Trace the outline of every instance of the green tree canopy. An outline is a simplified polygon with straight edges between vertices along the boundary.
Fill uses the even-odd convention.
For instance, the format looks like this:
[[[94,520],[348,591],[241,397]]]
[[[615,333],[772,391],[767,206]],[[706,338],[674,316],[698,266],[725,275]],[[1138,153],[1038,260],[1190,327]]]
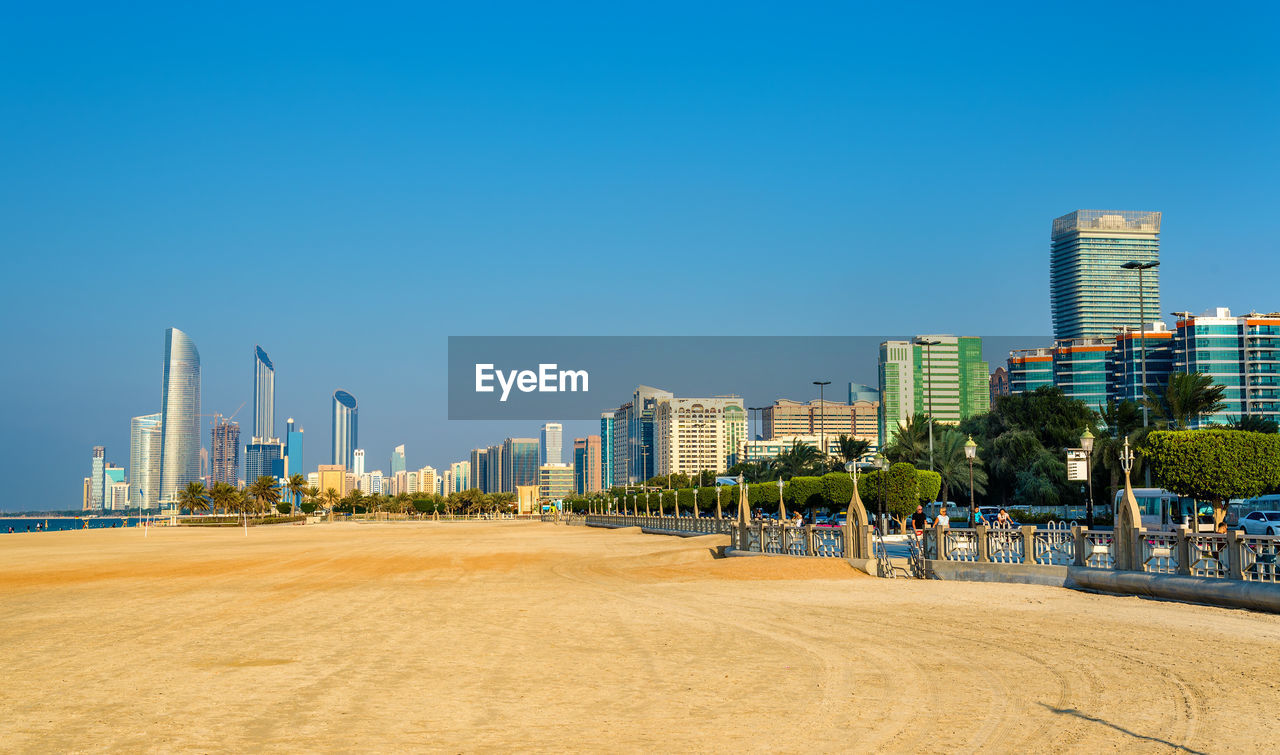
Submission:
[[[1144,450],[1155,481],[1162,487],[1179,495],[1213,502],[1215,524],[1220,524],[1225,515],[1226,502],[1233,498],[1249,498],[1280,489],[1280,435],[1257,433],[1226,429],[1209,429],[1186,431],[1154,431],[1147,436]]]

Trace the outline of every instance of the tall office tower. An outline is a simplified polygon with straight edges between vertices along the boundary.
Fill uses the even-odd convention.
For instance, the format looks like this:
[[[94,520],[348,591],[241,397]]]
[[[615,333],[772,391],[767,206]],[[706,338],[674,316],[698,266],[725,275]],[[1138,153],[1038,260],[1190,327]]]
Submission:
[[[268,439],[276,437],[274,431],[274,366],[267,354],[260,346],[255,345],[254,364],[254,409],[252,438]]]
[[[381,470],[374,470],[365,475],[369,482],[368,487],[368,492],[372,493],[385,494],[388,492],[384,485],[384,478]]]
[[[1054,348],[1042,348],[1011,350],[1007,361],[1009,394],[1019,394],[1033,391],[1040,387],[1054,385],[1054,370],[1053,366]]]
[[[563,462],[562,443],[563,428],[561,423],[545,423],[540,430],[541,464],[559,464]]]
[[[332,446],[331,460],[334,465],[343,465],[348,471],[354,467],[354,452],[358,444],[358,408],[356,398],[344,390],[336,390],[332,397]]]
[[[1093,210],[1078,210],[1053,220],[1051,233],[1050,296],[1055,339],[1111,338],[1118,328],[1140,329],[1143,318],[1140,308],[1139,271],[1122,269],[1127,262],[1151,263],[1159,260],[1160,212]],[[1157,267],[1142,272],[1142,284],[1146,318],[1148,322],[1160,313],[1159,280]]]
[[[155,413],[132,418],[131,423],[130,463],[129,472],[131,487],[130,491],[131,499],[129,505],[146,509],[157,508],[159,499],[161,430],[161,414]]]
[[[396,474],[406,471],[406,463],[405,446],[402,444],[395,447],[390,459],[390,477],[394,478]]]
[[[453,470],[451,468],[442,471],[439,477],[439,481],[437,493],[442,496],[449,496],[453,491],[454,481]]]
[[[874,400],[858,400],[850,404],[827,400],[814,400],[804,403],[787,399],[779,399],[762,411],[763,440],[772,440],[783,437],[810,436],[835,440],[841,435],[867,441],[878,448],[879,396]]]
[[[601,415],[599,436],[600,440],[601,472],[600,470],[601,490],[607,490],[613,486],[613,471],[614,457],[613,434],[613,422],[614,416],[613,412],[603,412]]]
[[[654,444],[654,417],[656,408],[661,401],[668,400],[674,397],[670,392],[640,384],[634,392],[631,400],[615,410],[613,424],[613,452],[614,458],[612,480],[613,485],[627,485],[641,483],[655,475],[656,464]]]
[[[693,475],[705,471],[719,472],[728,468],[728,458],[747,440],[746,411],[741,398],[733,396],[706,398],[670,398],[660,401],[656,406],[654,426],[654,444],[656,452],[656,475],[683,474]]]
[[[1079,338],[1059,341],[1053,350],[1053,383],[1060,388],[1067,397],[1085,402],[1091,408],[1095,410],[1106,403],[1107,397],[1110,354],[1115,340],[1103,338]]]
[[[289,418],[287,422],[286,447],[285,451],[286,459],[285,467],[287,477],[296,474],[305,474],[305,468],[303,456],[304,430],[300,427],[296,427],[293,418]]]
[[[354,461],[352,469],[353,473],[358,477],[362,476],[365,472],[365,449],[355,449],[353,456]]]
[[[90,500],[91,478],[86,476],[83,480],[83,489],[82,510],[86,511],[90,510]]]
[[[200,358],[194,342],[181,330],[170,328],[166,330],[161,407],[161,474],[159,496],[160,502],[172,502],[176,497],[177,492],[191,482],[198,481],[201,475],[199,426],[200,404]]]
[[[602,438],[598,435],[592,435],[585,438],[574,439],[573,451],[574,487],[575,492],[582,494],[598,492],[604,489],[601,478],[604,467],[601,461],[601,454]]]
[[[1106,364],[1106,399],[1118,402],[1128,401],[1141,403],[1145,399],[1147,390],[1159,394],[1167,383],[1173,368],[1175,355],[1174,334],[1169,331],[1166,323],[1159,321],[1148,323],[1145,333],[1140,331],[1128,331],[1117,334],[1110,349]],[[1143,383],[1143,360],[1145,342],[1146,381]],[[1094,401],[1086,401],[1091,407],[1097,409],[1100,405]]]
[[[489,493],[504,492],[503,479],[504,445],[489,446],[486,450],[487,466],[485,492]]]
[[[91,509],[99,510],[105,506],[105,479],[103,471],[106,464],[104,446],[94,446],[92,450],[89,504]]]
[[[537,484],[539,488],[539,500],[547,501],[552,500],[560,500],[574,492],[574,468],[567,464],[547,464],[539,466]]]
[[[488,478],[488,454],[487,449],[478,449],[471,449],[470,458],[470,487],[479,489],[482,492],[487,492]]]
[[[251,484],[263,476],[278,478],[284,477],[284,458],[285,446],[279,439],[273,438],[267,439],[255,438],[246,446],[245,461],[245,480],[247,484]]]
[[[199,453],[199,480],[203,482],[208,487],[212,486],[209,477],[210,461],[208,449],[201,446]]]
[[[240,461],[239,424],[216,417],[211,432],[211,466],[210,475],[212,482],[220,482],[236,486],[239,479]],[[246,479],[256,479],[256,477],[251,478],[246,475]]]
[[[468,461],[459,461],[451,464],[452,480],[453,484],[450,493],[461,492],[468,489],[473,486],[471,482],[471,463]]]
[[[881,443],[886,444],[896,436],[898,427],[914,415],[931,415],[936,423],[955,424],[971,416],[989,411],[990,405],[990,372],[988,364],[982,359],[982,341],[980,337],[959,337],[947,335],[921,335],[910,341],[886,341],[881,344],[879,366],[882,399],[880,417]]]
[[[539,482],[539,465],[540,453],[538,440],[531,438],[507,438],[501,448],[502,459],[501,492],[516,492],[517,486],[536,486]]]

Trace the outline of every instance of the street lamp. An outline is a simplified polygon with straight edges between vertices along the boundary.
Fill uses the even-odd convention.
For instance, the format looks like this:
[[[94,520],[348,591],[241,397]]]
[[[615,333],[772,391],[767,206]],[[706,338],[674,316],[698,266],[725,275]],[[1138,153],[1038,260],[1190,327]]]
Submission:
[[[974,492],[973,469],[973,465],[977,450],[977,445],[970,434],[964,446],[964,452],[969,464],[970,500],[970,508],[969,515],[971,526],[977,526],[977,515]]]
[[[927,405],[926,409],[928,422],[929,440],[929,457],[930,471],[934,471],[934,449],[932,399],[932,388],[933,376],[931,370],[931,347],[942,343],[941,340],[922,337],[918,337],[915,342],[925,347],[925,355],[926,361],[924,377],[927,381],[928,388],[926,392]]]
[[[1144,395],[1147,387],[1146,357],[1147,347],[1146,335],[1147,329],[1147,323],[1145,315],[1145,297],[1143,279],[1143,272],[1160,266],[1160,261],[1153,261],[1145,263],[1135,261],[1131,261],[1121,265],[1121,269],[1134,270],[1138,271],[1139,285],[1140,321],[1142,343],[1141,362],[1141,376],[1142,390]],[[1149,423],[1149,408],[1144,400],[1143,405],[1143,428],[1147,427]]]
[[[699,486],[695,483],[693,487],[693,514],[695,519],[699,518],[699,503],[698,496]],[[699,483],[700,481],[700,471],[699,474]]]
[[[1080,438],[1080,445],[1086,456],[1086,484],[1087,488],[1086,511],[1086,528],[1093,528],[1093,494],[1091,482],[1091,456],[1094,446],[1095,437],[1087,427]]]
[[[779,496],[779,501],[780,523],[785,524],[787,516],[783,499],[783,493],[784,481],[779,477],[777,484]]]
[[[820,419],[820,453],[825,462],[827,451],[825,444],[825,414],[824,391],[825,386],[831,384],[831,381],[812,381],[814,385],[818,386],[820,391],[819,405]]]

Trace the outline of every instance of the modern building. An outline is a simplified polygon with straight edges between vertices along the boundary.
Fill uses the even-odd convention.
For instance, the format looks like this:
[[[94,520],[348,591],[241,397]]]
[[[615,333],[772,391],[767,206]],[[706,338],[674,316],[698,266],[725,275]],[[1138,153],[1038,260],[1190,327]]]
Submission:
[[[1008,372],[1009,394],[1017,394],[1033,391],[1039,387],[1054,384],[1054,371],[1053,367],[1054,349],[1046,348],[1023,349],[1011,351],[1007,362]]]
[[[822,440],[816,435],[801,435],[799,436],[784,436],[766,440],[748,440],[741,444],[730,458],[731,466],[739,463],[772,459],[783,453],[791,450],[796,443],[819,449]],[[840,452],[838,438],[826,437],[827,453],[838,457]],[[869,460],[875,456],[875,449],[869,449],[863,460]]]
[[[424,466],[417,471],[417,491],[423,493],[436,493],[439,487],[439,476],[437,471],[434,467],[428,466]]]
[[[697,474],[705,470],[719,472],[728,468],[728,459],[747,438],[746,411],[741,398],[735,395],[705,398],[666,398],[656,404],[653,435],[656,458],[655,476],[674,474]]]
[[[86,511],[90,511],[90,500],[91,478],[86,476],[83,480],[83,489],[82,510]]]
[[[487,449],[476,448],[471,450],[470,457],[470,473],[469,480],[470,486],[478,489],[482,492],[487,492],[488,480],[488,453]]]
[[[881,344],[879,366],[881,387],[880,440],[886,444],[896,435],[899,426],[906,423],[912,415],[931,415],[936,423],[955,424],[971,416],[987,412],[990,407],[990,369],[982,354],[982,338],[973,336],[921,335],[910,341],[886,341]]]
[[[1060,388],[1067,397],[1085,402],[1089,407],[1095,410],[1105,405],[1108,397],[1109,362],[1113,341],[1102,338],[1081,338],[1060,341],[1055,345],[1053,362],[1054,378],[1053,383]]]
[[[538,472],[539,499],[544,501],[551,500],[560,500],[574,493],[574,467],[570,465],[561,463],[539,465]]]
[[[1129,262],[1158,263],[1161,213],[1141,211],[1078,210],[1053,220],[1052,224],[1050,262],[1050,297],[1055,341],[1114,337],[1115,330],[1123,328],[1138,330],[1144,319],[1139,304],[1144,304],[1148,318],[1160,312],[1158,267],[1143,271],[1141,303],[1139,293],[1139,273],[1135,270],[1124,270],[1121,266]]]
[[[193,341],[178,328],[170,328],[166,330],[161,405],[161,467],[159,497],[161,503],[174,501],[178,490],[201,478],[200,459],[201,448],[199,432],[201,364],[198,351]]]
[[[563,460],[562,438],[563,434],[563,426],[559,423],[545,423],[540,430],[541,464],[561,464]]]
[[[1174,355],[1174,338],[1164,322],[1149,323],[1145,333],[1138,331],[1123,331],[1117,334],[1108,355],[1107,399],[1118,402],[1131,401],[1140,402],[1146,397],[1146,389],[1159,393],[1167,383],[1173,369]],[[1143,360],[1145,342],[1145,384],[1143,379],[1144,371]]]
[[[95,510],[102,510],[106,504],[105,481],[104,471],[106,464],[104,446],[94,446],[92,450],[89,501],[89,508]]]
[[[510,488],[504,488],[504,469],[505,447],[503,443],[497,445],[489,446],[486,450],[487,466],[484,492],[488,493],[503,492],[511,492]],[[536,460],[534,473],[536,476]]]
[[[601,469],[600,476],[602,491],[613,487],[614,451],[613,443],[614,437],[613,430],[614,412],[604,412],[601,414],[599,435],[600,441]]]
[[[353,456],[354,461],[352,471],[357,477],[362,476],[365,472],[365,449],[355,449]]]
[[[354,467],[354,452],[358,444],[358,408],[356,398],[351,394],[343,390],[336,390],[332,397],[332,451],[331,456],[332,464],[342,464],[346,470]]]
[[[1011,394],[1010,393],[1009,373],[1005,367],[997,367],[991,374],[989,383],[990,387],[990,403],[993,407],[997,398]]]
[[[274,366],[267,354],[260,346],[255,345],[254,362],[253,426],[251,438],[275,438],[274,425]]]
[[[303,473],[305,469],[303,445],[304,447],[304,430],[300,427],[296,427],[293,418],[288,418],[286,427],[285,472],[286,476]]]
[[[407,471],[406,461],[405,447],[402,443],[394,448],[390,460],[390,476],[394,477],[397,473]]]
[[[161,439],[161,414],[155,413],[132,418],[130,436],[130,506],[146,509],[158,509],[161,459],[160,455]]]
[[[880,399],[880,395],[878,389],[872,386],[851,382],[848,385],[848,403],[852,405],[861,402],[872,402],[878,404]]]
[[[323,493],[331,489],[335,490],[341,497],[351,491],[346,487],[347,479],[346,468],[340,464],[336,465],[319,465],[317,469],[318,477],[316,487]]]
[[[632,399],[613,412],[612,440],[612,451],[613,459],[611,481],[612,485],[632,485],[641,483],[655,476],[657,466],[654,442],[654,421],[656,409],[659,403],[673,398],[673,393],[641,384],[633,393]]]
[[[110,483],[109,494],[109,509],[112,511],[125,511],[130,508],[130,483],[125,481],[114,481]]]
[[[284,478],[284,461],[285,445],[277,438],[262,439],[256,438],[246,445],[245,460],[245,482],[251,484],[260,477],[265,476],[280,478]]]
[[[1194,427],[1206,427],[1228,423],[1243,416],[1253,416],[1280,422],[1280,312],[1262,313],[1252,312],[1243,316],[1232,316],[1230,309],[1217,308],[1198,316],[1180,312],[1173,341],[1174,353],[1173,372],[1200,372],[1212,378],[1215,384],[1224,386],[1223,411],[1191,421]]]
[[[878,399],[873,401],[858,400],[853,403],[824,400],[801,402],[788,399],[779,399],[762,411],[763,438],[768,439],[801,435],[825,436],[837,438],[842,434],[856,439],[865,440],[878,447],[878,425],[879,403]]]
[[[579,494],[598,492],[604,489],[601,477],[603,469],[601,458],[601,436],[592,435],[585,438],[575,438],[573,444],[574,491]]]
[[[455,493],[464,491],[473,487],[471,480],[471,462],[465,460],[452,463],[450,467],[452,486],[448,493]]]
[[[539,461],[540,457],[539,440],[531,438],[507,438],[501,447],[502,461],[502,492],[515,492],[518,486],[539,485]]]
[[[211,435],[210,477],[212,482],[220,482],[236,486],[239,479],[240,461],[240,424],[215,415]]]

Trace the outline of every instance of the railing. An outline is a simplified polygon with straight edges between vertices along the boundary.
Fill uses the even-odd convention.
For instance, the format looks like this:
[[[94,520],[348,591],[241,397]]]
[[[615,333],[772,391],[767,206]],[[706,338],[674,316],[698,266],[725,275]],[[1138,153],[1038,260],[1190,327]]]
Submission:
[[[1187,572],[1194,576],[1214,578],[1226,578],[1230,576],[1230,560],[1229,537],[1224,534],[1197,534],[1186,537],[1188,554],[1186,561],[1188,567]],[[1176,544],[1178,535],[1169,535]]]
[[[1033,537],[1033,555],[1034,563],[1042,565],[1068,566],[1076,563],[1076,538],[1071,528],[1064,524],[1060,525],[1050,522],[1044,531],[1037,530]]]
[[[1240,556],[1241,573],[1240,578],[1247,581],[1280,583],[1280,575],[1277,570],[1277,557],[1280,553],[1280,536],[1255,536],[1241,535],[1238,539],[1238,552]]]
[[[1004,528],[994,528],[986,531],[986,542],[987,560],[996,563],[1016,564],[1026,562],[1025,553],[1025,538],[1022,529]]]
[[[1141,548],[1140,557],[1143,570],[1148,573],[1175,574],[1179,573],[1179,559],[1177,550],[1178,538],[1173,533],[1163,532],[1144,533],[1140,538]]]
[[[944,529],[945,560],[956,561],[971,561],[975,562],[979,560],[978,545],[978,539],[975,531],[971,529]]]
[[[1078,562],[1083,561],[1082,565],[1094,568],[1114,569],[1116,561],[1116,552],[1113,533],[1109,531],[1086,530],[1080,530],[1084,547],[1078,555]]]
[[[584,524],[594,524],[615,527],[638,527],[645,529],[698,534],[732,534],[733,530],[734,520],[725,518],[705,517],[641,516],[617,514],[589,514],[584,517]]]

